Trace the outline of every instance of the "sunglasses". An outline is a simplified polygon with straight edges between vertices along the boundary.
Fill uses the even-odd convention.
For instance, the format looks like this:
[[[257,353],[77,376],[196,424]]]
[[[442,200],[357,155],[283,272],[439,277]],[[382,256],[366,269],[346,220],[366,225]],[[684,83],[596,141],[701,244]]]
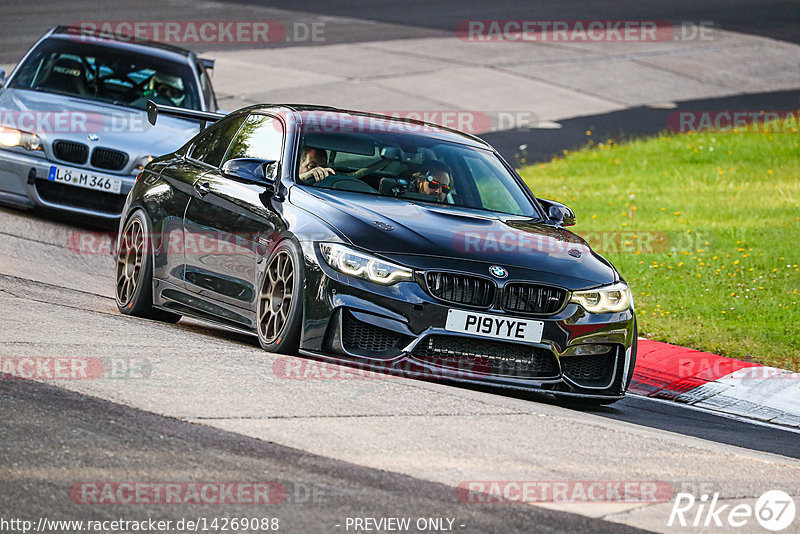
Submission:
[[[437,189],[441,190],[444,194],[448,194],[452,188],[448,184],[444,184],[439,181],[435,178],[429,173],[425,176],[426,181],[432,189]]]

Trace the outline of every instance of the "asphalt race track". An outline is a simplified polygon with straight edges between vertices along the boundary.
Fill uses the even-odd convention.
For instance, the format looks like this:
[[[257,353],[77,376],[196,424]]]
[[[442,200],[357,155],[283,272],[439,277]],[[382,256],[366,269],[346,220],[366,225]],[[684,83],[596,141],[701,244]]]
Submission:
[[[279,518],[284,532],[345,532],[348,517],[449,518],[456,532],[633,532],[642,529],[666,532],[672,503],[618,503],[479,504],[461,501],[455,487],[468,481],[656,481],[696,496],[718,493],[721,504],[753,504],[762,493],[776,488],[800,496],[800,433],[634,396],[606,408],[580,412],[541,396],[374,375],[355,378],[285,376],[281,368],[315,369],[312,361],[264,353],[253,338],[188,319],[172,326],[119,315],[113,299],[113,257],[106,253],[76,254],[75,241],[103,230],[86,221],[0,208],[0,344],[3,357],[55,357],[102,360],[106,373],[88,380],[0,380],[0,518],[104,519],[260,517]],[[443,36],[459,21],[468,18],[621,18],[622,2],[542,2],[531,8],[527,2],[351,2],[249,2],[232,5],[204,1],[205,17],[246,20],[255,7],[286,21],[295,9],[310,19],[326,20],[328,41],[344,43]],[[32,5],[28,2],[0,1],[0,63],[13,63],[51,25],[79,20],[192,19],[195,5],[186,0],[141,2],[120,7],[108,0]],[[261,506],[245,505],[88,504],[77,502],[69,488],[82,482],[193,481],[277,482],[287,491],[283,502]],[[727,29],[797,42],[800,24],[795,3],[727,1],[705,8],[702,2],[672,1],[660,17],[671,20],[714,20]],[[570,133],[583,131],[585,118],[550,133],[539,157],[573,143]],[[626,110],[592,119],[611,132],[654,110]],[[776,92],[759,96],[777,106],[797,102],[797,91]],[[639,2],[630,17],[646,17],[653,2]],[[738,532],[762,531],[754,522]]]
[[[74,253],[76,235],[94,235],[95,230],[5,209],[0,211],[0,307],[5,311],[0,333],[5,357],[98,358],[111,373],[88,380],[54,380],[44,384],[22,380],[0,380],[3,446],[0,450],[0,511],[5,515],[67,519],[208,516],[233,516],[242,511],[235,506],[205,507],[91,506],[70,501],[68,488],[77,482],[135,480],[269,480],[304,493],[316,487],[320,498],[312,503],[307,496],[266,509],[293,532],[329,532],[349,516],[455,517],[465,532],[522,531],[526,521],[535,522],[542,531],[621,531],[600,520],[526,506],[484,506],[459,502],[453,487],[468,480],[658,480],[676,487],[710,488],[733,500],[755,497],[770,488],[790,486],[798,481],[798,433],[745,422],[638,397],[589,413],[554,405],[548,398],[372,375],[354,379],[301,379],[277,372],[286,357],[263,353],[252,338],[188,320],[169,326],[119,315],[112,298],[112,256]],[[659,504],[646,516],[621,519],[645,528],[655,528],[666,520],[668,504]],[[613,503],[588,514],[620,520]],[[587,505],[561,509],[587,514]]]
[[[426,517],[457,518],[457,529],[466,532],[493,532],[524,531],[533,523],[540,532],[584,531],[603,532],[638,532],[634,529],[571,514],[535,508],[521,504],[499,507],[476,506],[454,501],[451,487],[312,455],[291,448],[154,415],[34,382],[19,380],[0,383],[2,410],[6,416],[2,423],[3,434],[15,436],[6,442],[1,461],[7,467],[0,505],[5,516],[29,517],[114,519],[151,517],[178,522],[182,517],[253,517],[252,507],[247,504],[185,507],[143,506],[133,509],[124,505],[103,506],[87,514],[86,506],[64,499],[75,480],[93,472],[100,479],[109,479],[107,473],[135,473],[144,480],[180,480],[189,473],[200,473],[209,480],[276,480],[287,489],[285,501],[258,509],[258,516],[279,517],[281,530],[292,532],[331,532],[348,517],[359,517],[366,511],[377,517]],[[47,429],[49,439],[41,440],[42,429]],[[27,467],[18,466],[23,458]]]

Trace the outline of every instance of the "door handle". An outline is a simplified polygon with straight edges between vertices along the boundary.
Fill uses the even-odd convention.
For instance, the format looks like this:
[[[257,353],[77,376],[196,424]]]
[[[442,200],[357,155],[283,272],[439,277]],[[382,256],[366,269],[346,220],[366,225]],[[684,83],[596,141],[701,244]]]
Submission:
[[[210,184],[207,182],[201,183],[199,182],[194,185],[194,188],[198,194],[202,197],[209,193],[210,191]]]

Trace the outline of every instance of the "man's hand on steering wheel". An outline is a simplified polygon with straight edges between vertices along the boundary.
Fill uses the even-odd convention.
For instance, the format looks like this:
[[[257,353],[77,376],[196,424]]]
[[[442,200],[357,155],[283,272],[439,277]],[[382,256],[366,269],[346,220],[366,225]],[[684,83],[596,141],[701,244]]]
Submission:
[[[311,183],[315,183],[320,181],[332,174],[336,174],[332,168],[324,167],[316,167],[308,171],[299,175],[299,179],[304,182]]]

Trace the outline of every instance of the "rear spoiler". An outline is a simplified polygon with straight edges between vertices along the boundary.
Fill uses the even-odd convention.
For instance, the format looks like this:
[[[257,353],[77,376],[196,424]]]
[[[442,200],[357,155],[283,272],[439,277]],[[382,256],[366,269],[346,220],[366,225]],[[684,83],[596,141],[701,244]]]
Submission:
[[[159,114],[162,114],[187,119],[200,121],[203,129],[206,122],[214,122],[226,116],[225,114],[212,112],[199,111],[170,106],[159,105],[149,99],[147,102],[147,113],[148,121],[151,125],[155,125]]]
[[[204,58],[199,58],[199,60],[205,69],[209,70],[213,70],[214,68],[215,61],[214,59]]]

